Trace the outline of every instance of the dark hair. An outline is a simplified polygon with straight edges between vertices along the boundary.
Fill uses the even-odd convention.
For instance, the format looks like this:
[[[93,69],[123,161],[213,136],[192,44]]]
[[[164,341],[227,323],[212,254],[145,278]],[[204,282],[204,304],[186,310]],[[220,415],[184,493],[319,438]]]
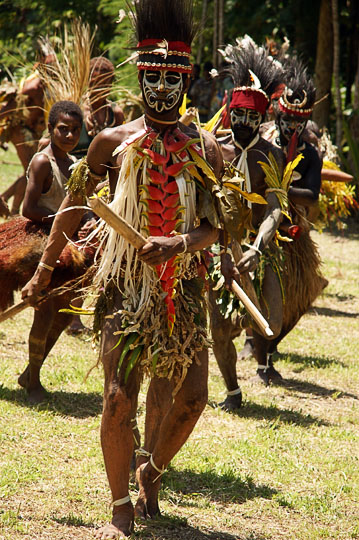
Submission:
[[[57,101],[51,108],[48,119],[49,124],[53,127],[57,124],[58,118],[60,114],[66,114],[70,116],[74,116],[79,119],[82,127],[83,119],[83,115],[81,110],[79,106],[75,103],[71,101]]]
[[[190,46],[196,32],[196,27],[193,20],[193,0],[138,0],[133,7],[128,3],[133,15],[135,32],[138,42],[151,38],[160,39],[165,39],[168,41],[182,41]]]
[[[111,61],[106,58],[107,57],[99,56],[101,57],[97,57],[91,58],[90,63],[90,74],[93,69],[97,69],[103,73],[110,74],[114,75],[114,70],[115,72],[114,66]]]
[[[311,108],[314,106],[316,89],[312,78],[308,72],[307,68],[301,59],[294,55],[291,56],[284,59],[282,63],[284,68],[284,82],[287,88],[291,91],[289,95],[287,92],[286,98],[289,102],[295,104],[296,100],[302,101],[306,96],[306,103],[304,108]]]
[[[232,75],[233,82],[236,87],[247,86],[251,86],[253,81],[249,71],[250,69],[259,80],[261,85],[261,89],[270,97],[283,79],[283,69],[280,63],[273,60],[264,48],[257,45],[251,38],[246,36],[245,38],[239,41],[235,47],[232,46],[228,52],[228,58],[230,65],[223,71],[227,71]]]

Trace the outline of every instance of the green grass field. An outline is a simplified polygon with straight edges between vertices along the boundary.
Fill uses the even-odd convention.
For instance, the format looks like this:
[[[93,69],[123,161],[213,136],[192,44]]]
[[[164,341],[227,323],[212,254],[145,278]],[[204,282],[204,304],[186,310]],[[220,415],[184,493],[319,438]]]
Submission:
[[[237,414],[224,413],[216,405],[224,397],[224,386],[215,361],[211,356],[208,404],[191,437],[173,461],[163,479],[161,494],[162,517],[145,525],[137,524],[133,537],[156,540],[172,539],[223,540],[346,540],[359,538],[359,368],[359,226],[352,224],[343,235],[326,232],[321,235],[314,233],[323,259],[323,271],[330,283],[314,307],[280,345],[277,367],[286,380],[282,385],[265,388],[251,381],[255,371],[254,360],[238,363],[238,374],[245,399],[243,407]],[[28,406],[25,392],[17,385],[17,378],[27,362],[27,340],[32,314],[30,308],[0,326],[0,540],[83,540],[92,538],[94,530],[110,518],[110,494],[104,469],[99,439],[102,398],[102,369],[96,367],[85,381],[86,372],[97,362],[97,355],[86,338],[76,338],[63,334],[44,366],[42,380],[51,397],[41,406]],[[7,165],[18,161],[13,151],[5,153],[0,149],[0,187],[1,191],[22,171],[18,165]],[[145,386],[140,395],[139,424],[143,427]],[[136,501],[136,487],[131,483],[131,497]],[[236,344],[241,347],[243,338]]]

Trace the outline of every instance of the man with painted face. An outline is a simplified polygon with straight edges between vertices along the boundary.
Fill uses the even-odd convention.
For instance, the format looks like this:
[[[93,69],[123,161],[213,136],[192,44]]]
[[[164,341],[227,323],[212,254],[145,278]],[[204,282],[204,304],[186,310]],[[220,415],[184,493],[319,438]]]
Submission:
[[[277,128],[279,135],[278,143],[287,156],[287,161],[293,160],[299,152],[304,156],[296,167],[292,184],[289,190],[289,199],[294,204],[309,208],[317,205],[321,184],[322,156],[316,147],[305,140],[305,131],[308,120],[311,116],[313,109],[315,97],[315,88],[312,80],[303,64],[295,57],[290,57],[284,64],[286,85],[277,105],[275,113]]]
[[[246,202],[250,219],[243,249],[248,248],[235,267],[229,254],[222,254],[222,271],[228,281],[233,278],[238,280],[242,273],[255,271],[261,259],[261,255],[268,247],[281,221],[281,208],[276,193],[268,188],[263,170],[258,162],[267,160],[270,153],[274,156],[280,171],[283,171],[284,156],[281,150],[259,136],[259,127],[264,118],[270,100],[268,96],[272,94],[280,81],[283,72],[267,55],[263,48],[258,48],[250,38],[245,37],[238,46],[227,49],[233,79],[235,84],[230,105],[231,135],[219,140],[225,160],[236,167],[244,176],[244,189],[249,194],[257,194],[262,196],[267,204],[261,204]],[[222,316],[224,299],[222,291],[210,290],[211,331],[214,343],[213,349],[227,388],[227,397],[221,405],[227,409],[237,409],[241,404],[241,392],[237,381],[236,368],[237,354],[232,340],[249,324],[247,316],[238,323],[238,317],[236,313],[226,317]],[[276,336],[280,330],[282,321],[282,304],[280,282],[272,264],[264,264],[265,269],[261,290],[261,306],[265,317],[269,320],[270,326]],[[262,374],[265,362],[258,347],[258,371]],[[257,328],[253,339],[259,342],[261,336]]]
[[[285,84],[277,104],[274,109],[277,127],[276,132],[271,131],[269,139],[275,141],[285,153],[287,163],[291,161],[300,153],[302,157],[294,171],[292,182],[288,191],[291,220],[284,218],[279,228],[281,235],[288,237],[289,242],[283,242],[282,247],[285,263],[285,270],[283,274],[283,289],[289,298],[284,304],[283,323],[280,334],[273,341],[262,342],[262,348],[267,350],[266,368],[262,377],[263,382],[268,383],[266,374],[271,374],[272,366],[272,355],[280,341],[296,324],[328,282],[320,273],[320,258],[315,245],[310,236],[310,216],[317,206],[321,182],[322,157],[318,149],[309,142],[307,123],[313,109],[315,98],[315,88],[312,80],[302,62],[295,57],[288,57],[283,62]],[[247,330],[247,339],[244,347],[240,354],[242,358],[252,355],[256,357],[255,345],[251,333]]]
[[[208,363],[203,284],[197,273],[198,258],[192,255],[217,240],[217,221],[211,190],[222,170],[222,155],[215,138],[203,133],[203,149],[199,144],[198,133],[178,123],[178,111],[191,74],[190,49],[193,33],[191,0],[140,0],[134,4],[133,18],[137,35],[139,80],[145,105],[145,116],[122,126],[103,130],[92,142],[87,155],[70,178],[69,194],[61,208],[81,206],[108,171],[113,198],[112,209],[146,237],[146,245],[138,251],[102,221],[96,233],[102,254],[94,281],[94,287],[100,297],[96,309],[96,324],[101,334],[101,354],[105,375],[104,401],[101,434],[102,449],[112,496],[112,521],[96,533],[102,540],[129,536],[133,529],[134,517],[151,518],[159,513],[158,499],[161,477],[170,461],[188,438],[207,402],[207,377]],[[56,217],[41,264],[32,279],[22,291],[34,303],[48,283],[59,254],[81,218],[81,210],[74,209]],[[129,473],[134,444],[138,392],[143,374],[152,376],[147,398],[144,445],[138,452],[136,475],[139,487],[139,496],[134,509],[129,494]]]

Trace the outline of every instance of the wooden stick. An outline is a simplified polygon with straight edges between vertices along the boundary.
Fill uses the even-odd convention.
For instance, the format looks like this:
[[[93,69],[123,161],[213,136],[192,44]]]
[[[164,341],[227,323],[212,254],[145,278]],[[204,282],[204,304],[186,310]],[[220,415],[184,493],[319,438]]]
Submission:
[[[323,168],[321,171],[321,179],[326,181],[339,182],[345,182],[343,183],[352,182],[355,178],[351,175],[342,171],[339,171],[335,169],[329,169]]]
[[[240,279],[244,290],[249,297],[253,304],[260,310],[260,307],[257,295],[254,288],[252,280],[248,272],[243,272],[245,273],[241,273]],[[241,247],[239,243],[234,238],[232,241],[232,251],[235,263],[238,264],[243,256],[243,252]]]
[[[122,218],[113,212],[111,208],[99,198],[89,199],[89,205],[94,212],[108,224],[119,234],[124,237],[127,241],[137,249],[139,249],[145,245],[146,241],[144,237]]]
[[[258,299],[251,279],[248,272],[243,272],[240,277],[244,290],[240,288],[237,282],[233,281],[231,286],[233,291],[238,297],[261,329],[268,337],[273,335],[268,323],[261,313]],[[239,243],[233,239],[232,244],[232,251],[235,262],[237,264],[244,254]]]
[[[243,290],[234,279],[231,284],[231,288],[235,295],[238,297],[257,324],[264,334],[269,337],[274,334],[270,328],[268,323],[260,312]]]
[[[13,306],[12,306],[0,314],[0,323],[16,315],[22,311],[26,308],[30,306],[29,301],[30,300],[26,299],[25,300]]]

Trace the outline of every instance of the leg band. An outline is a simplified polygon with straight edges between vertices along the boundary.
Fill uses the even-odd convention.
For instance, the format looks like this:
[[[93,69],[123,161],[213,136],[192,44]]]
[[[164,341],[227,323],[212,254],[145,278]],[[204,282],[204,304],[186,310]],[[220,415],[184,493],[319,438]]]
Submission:
[[[152,454],[151,453],[150,462],[151,465],[159,474],[153,481],[154,484],[158,479],[159,478],[166,472],[166,468],[164,467],[161,469],[158,468],[155,464],[153,460]]]
[[[238,387],[237,389],[229,391],[227,391],[227,396],[232,396],[241,394],[241,389]]]
[[[135,452],[136,456],[150,457],[151,455],[151,453],[146,450],[145,449],[140,447],[141,448],[136,449]]]
[[[134,418],[130,420],[133,425],[132,428],[133,431],[138,430],[137,420],[138,419]],[[133,433],[133,436],[135,444],[138,446],[140,445],[140,441],[137,440],[135,433]]]
[[[125,504],[131,501],[130,497],[128,494],[127,496],[117,500],[113,501],[112,502],[110,506],[120,506]]]

